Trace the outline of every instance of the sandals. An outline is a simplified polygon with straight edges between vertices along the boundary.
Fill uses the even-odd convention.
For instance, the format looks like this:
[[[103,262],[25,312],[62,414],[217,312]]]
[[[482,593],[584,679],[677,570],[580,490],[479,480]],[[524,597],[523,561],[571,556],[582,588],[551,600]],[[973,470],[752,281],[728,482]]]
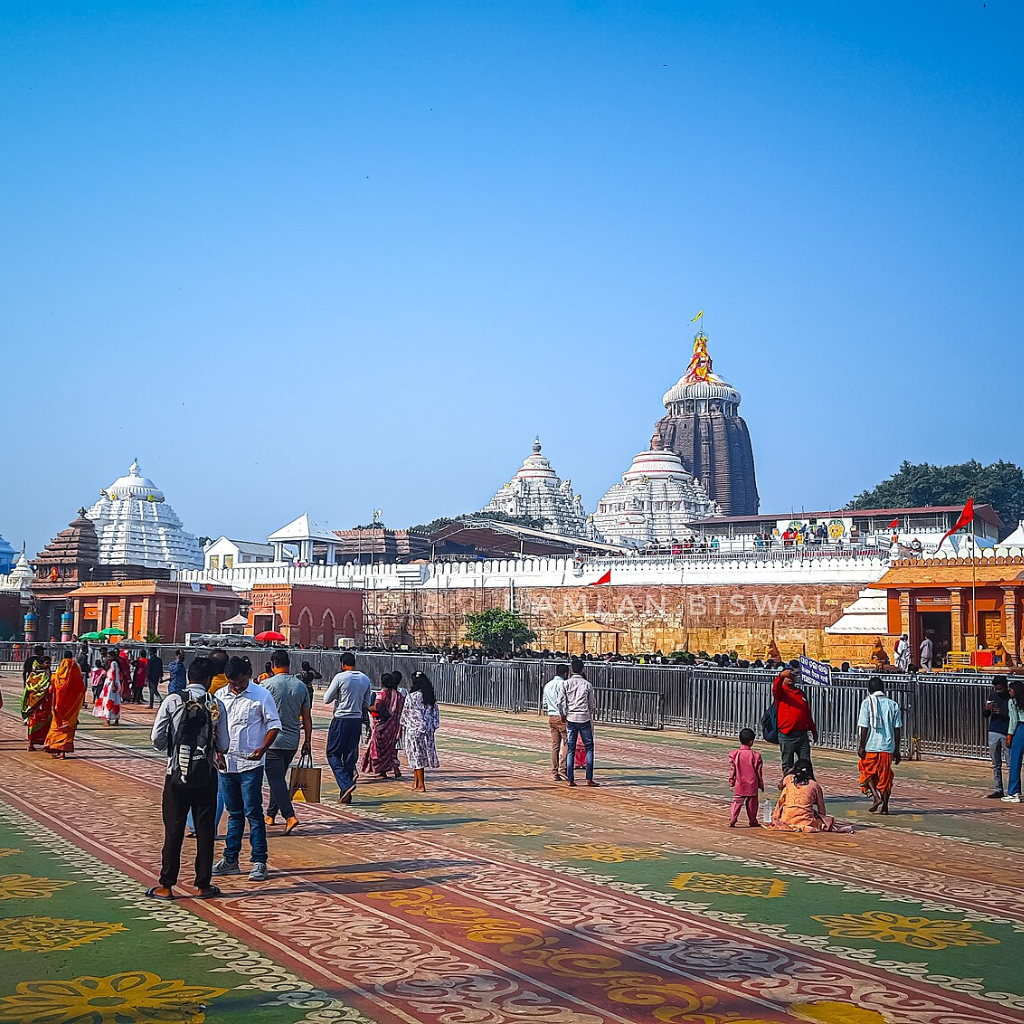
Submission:
[[[198,891],[195,898],[199,899],[210,899],[222,896],[222,892],[218,887],[212,885]]]
[[[164,887],[157,886],[147,890],[145,895],[148,897],[164,901],[174,901],[176,898],[170,889],[167,890],[168,895],[163,895],[158,892],[158,890]]]

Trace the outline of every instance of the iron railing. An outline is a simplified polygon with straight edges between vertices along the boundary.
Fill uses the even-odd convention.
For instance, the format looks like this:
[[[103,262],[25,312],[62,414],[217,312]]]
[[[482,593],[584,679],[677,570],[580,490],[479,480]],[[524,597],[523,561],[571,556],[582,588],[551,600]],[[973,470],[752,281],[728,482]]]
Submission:
[[[599,721],[656,729],[669,726],[712,737],[735,737],[744,726],[756,729],[770,700],[773,674],[764,670],[587,662],[586,673],[597,692]],[[992,684],[979,674],[910,675],[894,674],[882,676],[888,694],[902,706],[906,753],[988,758],[987,723],[982,712]],[[357,652],[357,662],[375,681],[385,672],[400,671],[406,684],[415,670],[428,674],[442,703],[513,712],[541,713],[541,689],[554,673],[556,662],[527,659],[452,663],[431,654]],[[852,751],[857,745],[857,713],[867,690],[868,672],[834,673],[832,687],[805,687],[819,734],[819,746]],[[340,650],[291,650],[292,669],[297,671],[304,660],[322,674],[325,685],[340,668]],[[15,663],[28,654],[26,644],[0,643],[0,662]],[[230,653],[248,655],[258,675],[269,655],[267,648],[233,648]],[[158,646],[165,665],[173,658],[176,646]],[[41,645],[56,659],[68,645]],[[187,661],[204,652],[204,648],[183,648]]]

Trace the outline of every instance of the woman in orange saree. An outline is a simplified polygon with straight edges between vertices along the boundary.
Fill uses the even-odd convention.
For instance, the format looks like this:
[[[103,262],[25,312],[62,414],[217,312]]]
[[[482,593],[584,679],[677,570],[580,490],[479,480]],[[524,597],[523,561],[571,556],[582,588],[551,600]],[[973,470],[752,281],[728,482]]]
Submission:
[[[28,731],[28,751],[36,750],[36,745],[44,742],[48,733],[52,716],[52,704],[50,658],[46,656],[35,659],[25,681],[21,707],[21,714]]]
[[[45,749],[51,753],[55,759],[62,759],[74,750],[74,738],[86,692],[86,686],[80,669],[71,651],[64,651],[59,665],[53,676],[53,717],[45,743]]]

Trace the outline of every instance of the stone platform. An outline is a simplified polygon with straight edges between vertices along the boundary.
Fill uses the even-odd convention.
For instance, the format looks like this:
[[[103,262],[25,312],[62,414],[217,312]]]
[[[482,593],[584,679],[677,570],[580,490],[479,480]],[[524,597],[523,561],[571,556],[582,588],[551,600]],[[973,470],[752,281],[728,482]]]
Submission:
[[[806,836],[727,827],[726,743],[673,732],[646,734],[603,726],[597,734],[600,789],[569,789],[550,782],[547,724],[537,718],[442,708],[441,769],[428,774],[429,793],[414,797],[410,781],[363,781],[351,806],[341,807],[327,770],[323,803],[301,809],[302,828],[289,838],[270,828],[271,880],[260,885],[230,876],[222,900],[160,903],[143,898],[159,860],[162,760],[147,748],[153,711],[128,706],[116,730],[86,717],[75,757],[61,763],[25,750],[14,679],[7,677],[0,736],[0,1022],[127,1024],[134,1021],[487,1022],[753,1024],[804,1021],[849,1024],[993,1024],[1024,1020],[1024,977],[1019,968],[1024,922],[1024,888],[1018,866],[1024,841],[1024,808],[983,799],[990,779],[984,765],[946,760],[902,765],[889,820],[875,819],[857,789],[853,756],[822,753],[816,760],[832,813],[855,826],[855,833]],[[322,765],[328,716],[317,710],[314,752]],[[778,779],[776,751],[763,748],[769,787]]]

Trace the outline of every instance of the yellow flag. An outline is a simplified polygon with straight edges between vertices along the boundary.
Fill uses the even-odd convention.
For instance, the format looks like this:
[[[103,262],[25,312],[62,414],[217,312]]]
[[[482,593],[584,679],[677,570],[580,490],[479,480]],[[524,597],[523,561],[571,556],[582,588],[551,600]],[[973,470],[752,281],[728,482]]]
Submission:
[[[704,313],[703,309],[698,312],[698,314],[690,320],[691,323],[695,322],[703,317]]]

